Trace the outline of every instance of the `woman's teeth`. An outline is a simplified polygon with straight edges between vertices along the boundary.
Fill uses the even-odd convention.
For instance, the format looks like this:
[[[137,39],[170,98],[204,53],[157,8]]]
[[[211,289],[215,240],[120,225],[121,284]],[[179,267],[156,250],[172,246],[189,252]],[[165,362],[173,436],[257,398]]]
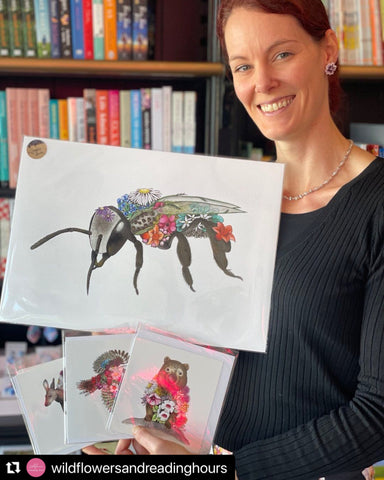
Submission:
[[[276,102],[268,104],[261,104],[260,107],[262,111],[266,113],[278,111],[280,109],[288,106],[289,105],[293,102],[293,98],[289,98],[291,99],[286,99]]]

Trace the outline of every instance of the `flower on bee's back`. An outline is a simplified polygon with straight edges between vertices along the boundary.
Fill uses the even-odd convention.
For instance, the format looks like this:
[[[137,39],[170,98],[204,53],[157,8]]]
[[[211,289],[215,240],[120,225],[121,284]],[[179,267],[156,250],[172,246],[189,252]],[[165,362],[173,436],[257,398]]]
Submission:
[[[216,227],[212,227],[213,229],[216,233],[216,239],[219,240],[223,240],[227,243],[231,240],[235,241],[235,238],[232,232],[232,226],[230,225],[225,226],[222,222],[218,222]]]

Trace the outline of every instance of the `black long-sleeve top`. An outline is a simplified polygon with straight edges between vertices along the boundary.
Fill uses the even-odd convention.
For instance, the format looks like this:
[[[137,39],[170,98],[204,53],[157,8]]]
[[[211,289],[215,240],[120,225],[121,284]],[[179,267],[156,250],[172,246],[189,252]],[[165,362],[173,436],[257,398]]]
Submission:
[[[297,239],[279,244],[276,260],[270,319],[267,353],[240,352],[215,439],[217,444],[234,452],[239,480],[275,479],[310,480],[336,473],[362,469],[384,458],[384,159],[377,158],[357,177],[339,190],[327,206],[303,218],[306,223]]]

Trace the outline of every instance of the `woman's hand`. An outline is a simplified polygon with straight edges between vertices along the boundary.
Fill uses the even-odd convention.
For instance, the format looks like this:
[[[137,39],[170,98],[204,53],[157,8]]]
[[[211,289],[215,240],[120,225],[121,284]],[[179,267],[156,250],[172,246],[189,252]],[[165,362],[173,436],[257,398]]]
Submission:
[[[133,430],[134,439],[124,439],[119,441],[114,454],[133,454],[129,447],[133,447],[137,454],[142,455],[156,455],[169,454],[173,455],[190,454],[188,450],[181,445],[175,442],[163,439],[151,433],[151,431],[143,427],[136,426]]]

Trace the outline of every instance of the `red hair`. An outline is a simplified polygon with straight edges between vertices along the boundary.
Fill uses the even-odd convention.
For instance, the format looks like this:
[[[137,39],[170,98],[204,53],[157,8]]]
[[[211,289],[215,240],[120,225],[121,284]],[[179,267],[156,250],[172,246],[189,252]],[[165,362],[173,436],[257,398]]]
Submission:
[[[327,30],[331,28],[325,8],[321,0],[221,0],[218,10],[216,28],[218,38],[225,58],[228,59],[225,42],[225,29],[226,23],[231,13],[234,8],[259,9],[269,13],[291,15],[297,19],[305,31],[316,41],[320,41],[324,36]],[[336,113],[340,105],[341,89],[338,71],[333,75],[329,77],[329,99],[330,109],[332,114]]]

